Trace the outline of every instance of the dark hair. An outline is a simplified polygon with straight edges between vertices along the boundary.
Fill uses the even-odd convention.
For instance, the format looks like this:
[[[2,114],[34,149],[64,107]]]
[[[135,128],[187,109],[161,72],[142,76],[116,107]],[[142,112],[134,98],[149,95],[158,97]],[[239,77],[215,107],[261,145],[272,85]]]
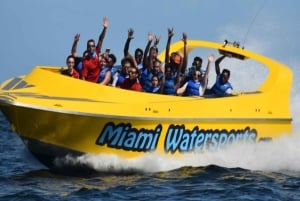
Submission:
[[[143,54],[143,50],[139,48],[138,47],[135,51],[135,55],[136,54],[139,52],[140,52],[142,56]]]
[[[226,69],[223,69],[222,74],[225,73],[229,74],[228,75],[228,79],[230,76],[230,70]]]
[[[113,54],[109,54],[108,57],[112,59],[113,64],[115,64],[117,60],[116,56]]]
[[[66,59],[66,64],[70,58],[73,58],[75,63],[75,57],[73,55],[69,55]]]
[[[202,62],[202,58],[198,56],[194,57],[194,62],[195,60],[200,62],[201,64]]]
[[[157,75],[153,75],[151,79],[152,82],[153,78],[155,78],[156,77],[159,83],[160,81],[159,76]]]
[[[88,46],[89,42],[93,42],[95,45],[95,41],[93,39],[89,39],[87,42],[87,50],[88,48],[89,44]]]
[[[160,66],[161,64],[162,66],[162,63],[159,59],[155,58],[156,59],[153,59],[152,63],[153,61],[152,65],[153,63],[153,67],[155,63],[158,62]]]
[[[130,63],[131,67],[134,67],[134,61],[133,63],[132,59],[126,57],[121,60],[121,65],[124,66],[126,62],[127,64],[127,62]]]
[[[132,66],[131,68],[136,70],[137,77],[138,75],[139,77],[139,73],[140,73],[137,67]]]

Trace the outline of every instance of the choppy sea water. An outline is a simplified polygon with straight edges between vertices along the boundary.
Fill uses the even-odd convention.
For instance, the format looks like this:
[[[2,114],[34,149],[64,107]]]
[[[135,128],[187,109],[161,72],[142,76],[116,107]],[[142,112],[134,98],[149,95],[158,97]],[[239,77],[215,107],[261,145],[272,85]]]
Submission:
[[[43,200],[56,201],[98,200],[210,200],[296,200],[300,200],[300,164],[299,159],[300,151],[299,140],[297,136],[285,137],[271,144],[249,145],[234,146],[221,152],[211,153],[201,155],[191,155],[179,161],[151,156],[132,161],[124,161],[115,157],[87,156],[77,159],[91,164],[97,169],[102,170],[102,173],[86,176],[69,176],[54,174],[34,159],[18,137],[16,133],[12,132],[8,123],[2,113],[0,115],[0,200]],[[114,173],[107,171],[113,167]],[[139,171],[131,171],[134,167]]]

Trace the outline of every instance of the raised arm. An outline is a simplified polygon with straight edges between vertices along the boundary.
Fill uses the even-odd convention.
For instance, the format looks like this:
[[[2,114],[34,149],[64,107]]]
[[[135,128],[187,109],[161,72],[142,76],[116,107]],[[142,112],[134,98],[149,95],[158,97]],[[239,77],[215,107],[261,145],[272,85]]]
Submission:
[[[160,82],[160,89],[159,93],[162,94],[163,94],[164,90],[165,78],[165,65],[161,64],[160,66],[161,68],[162,76]]]
[[[131,28],[130,27],[128,31],[128,35],[124,48],[124,57],[127,57],[129,53],[129,47],[131,39],[135,38],[134,37],[133,33],[134,35],[134,30]]]
[[[205,73],[203,78],[202,79],[201,83],[202,87],[202,91],[200,95],[203,95],[207,87],[208,83],[208,78],[210,67],[211,61],[212,63],[214,59],[214,55],[212,54],[208,57],[208,61]]]
[[[153,40],[153,35],[150,31],[148,34],[148,41],[144,51],[143,64],[144,68],[148,67],[148,66],[149,60],[148,62],[149,57],[148,59],[148,54],[151,44]]]
[[[165,59],[165,63],[169,63],[170,61],[170,50],[171,38],[172,38],[174,34],[173,32],[173,28],[168,28],[168,38],[166,46]]]
[[[153,51],[150,51],[148,61],[148,65],[146,67],[148,70],[148,74],[151,70],[152,72],[153,67],[154,53]]]
[[[80,38],[80,34],[78,33],[77,33],[74,38],[73,44],[71,50],[71,55],[75,57],[78,57],[77,52],[77,45]]]
[[[215,70],[217,75],[220,75],[220,66],[219,66],[221,62],[226,56],[227,55],[222,55],[222,56],[218,58],[215,62]]]
[[[157,45],[158,45],[160,41],[160,37],[159,37],[155,35],[154,38],[154,46],[157,47]]]
[[[108,25],[108,19],[109,18],[105,17],[103,19],[103,29],[100,35],[99,34],[98,42],[96,48],[100,53],[101,51],[102,45],[106,32]]]
[[[183,37],[182,40],[184,44],[184,52],[182,66],[180,71],[181,73],[185,73],[188,63],[188,57],[187,42],[187,34],[185,33],[183,33]]]

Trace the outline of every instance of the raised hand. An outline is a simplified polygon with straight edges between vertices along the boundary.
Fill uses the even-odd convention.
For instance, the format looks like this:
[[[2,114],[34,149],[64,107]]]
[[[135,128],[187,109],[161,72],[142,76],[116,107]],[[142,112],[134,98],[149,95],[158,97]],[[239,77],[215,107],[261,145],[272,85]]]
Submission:
[[[105,16],[103,19],[103,27],[107,28],[108,26],[108,22],[109,24],[108,20],[107,16],[106,18]]]
[[[187,40],[187,35],[184,31],[182,37],[182,41],[186,44]]]
[[[148,41],[153,41],[153,36],[152,32],[149,32],[148,35]]]
[[[78,32],[74,37],[74,42],[78,42],[80,38],[80,34]]]
[[[211,62],[214,60],[214,55],[212,54],[208,57],[208,61]]]
[[[131,28],[129,28],[128,33],[128,38],[133,39],[134,38],[134,34],[133,36],[134,33],[134,30]]]
[[[168,28],[168,37],[172,37],[174,35],[173,28]]]
[[[160,38],[161,37],[155,36],[154,39],[154,45],[157,46],[159,44]]]

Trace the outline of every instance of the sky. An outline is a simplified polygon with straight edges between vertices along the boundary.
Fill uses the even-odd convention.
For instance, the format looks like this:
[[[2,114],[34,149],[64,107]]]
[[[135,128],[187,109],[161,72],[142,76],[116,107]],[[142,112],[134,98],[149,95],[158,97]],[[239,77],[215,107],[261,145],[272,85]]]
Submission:
[[[69,55],[75,34],[79,32],[81,36],[78,46],[78,53],[81,54],[85,49],[87,40],[91,38],[97,40],[102,28],[102,20],[105,15],[109,18],[109,24],[102,49],[109,48],[118,57],[118,65],[123,54],[123,49],[129,27],[133,28],[135,37],[131,43],[130,52],[134,52],[137,47],[144,49],[147,42],[147,33],[150,32],[162,38],[158,46],[159,50],[164,50],[167,38],[167,29],[173,26],[175,34],[172,41],[181,40],[182,32],[186,32],[189,39],[197,39],[223,43],[224,39],[231,41],[237,41],[248,50],[270,57],[289,66],[294,71],[294,80],[292,92],[292,102],[297,102],[300,86],[299,54],[300,50],[300,16],[297,12],[300,8],[300,1],[296,0],[166,0],[154,0],[150,1],[138,0],[129,0],[125,1],[113,0],[106,1],[96,0],[81,1],[77,0],[0,0],[0,25],[1,29],[0,40],[0,83],[12,77],[28,73],[36,65],[65,66],[65,58]],[[248,75],[239,69],[233,69],[231,78],[235,88],[240,85],[241,79],[235,80],[243,75],[246,80]],[[259,70],[250,75],[258,80],[263,72]],[[206,61],[207,55],[199,55]],[[231,65],[229,61],[225,61],[225,65]],[[300,110],[297,103],[297,110]]]

